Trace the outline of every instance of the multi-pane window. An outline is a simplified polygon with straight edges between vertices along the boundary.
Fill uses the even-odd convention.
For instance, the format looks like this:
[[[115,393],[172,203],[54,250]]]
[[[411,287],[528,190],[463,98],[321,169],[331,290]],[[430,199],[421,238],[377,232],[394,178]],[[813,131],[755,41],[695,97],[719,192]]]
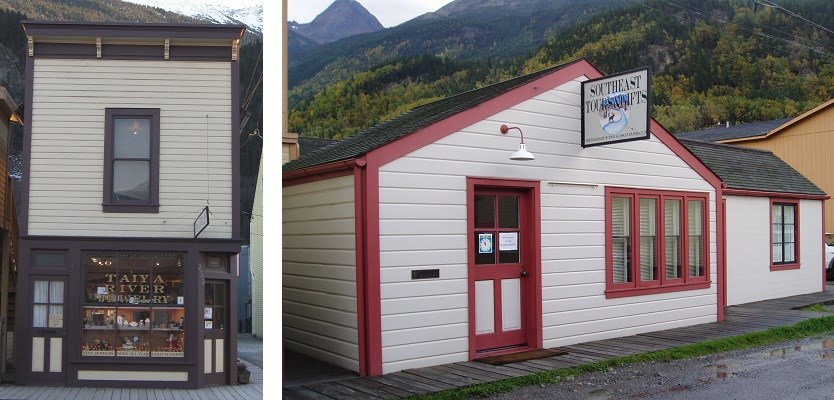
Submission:
[[[606,229],[610,245],[607,258],[609,268],[607,278],[607,296],[612,297],[644,293],[654,293],[658,291],[701,288],[710,285],[708,280],[706,234],[707,219],[706,206],[709,195],[700,193],[676,192],[614,188],[607,188],[608,220]]]
[[[797,220],[798,204],[786,202],[773,202],[771,207],[772,211],[772,261],[775,268],[784,267],[798,264],[797,239]]]
[[[127,212],[158,212],[158,168],[159,146],[159,109],[105,109],[105,150],[104,195],[103,199],[104,211]]]

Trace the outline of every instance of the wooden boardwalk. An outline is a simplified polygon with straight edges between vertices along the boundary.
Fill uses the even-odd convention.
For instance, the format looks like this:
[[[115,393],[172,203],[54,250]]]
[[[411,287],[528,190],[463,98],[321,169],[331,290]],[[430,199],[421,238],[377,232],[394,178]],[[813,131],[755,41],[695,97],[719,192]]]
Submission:
[[[822,302],[834,302],[834,288],[823,292],[728,307],[723,322],[698,325],[562,347],[568,354],[547,358],[494,366],[478,362],[464,362],[430,367],[405,370],[376,377],[350,377],[343,369],[341,374],[330,371],[331,377],[322,376],[318,379],[288,379],[286,371],[282,397],[289,400],[300,399],[324,400],[329,399],[393,399],[457,388],[479,383],[495,381],[537,372],[581,365],[619,356],[631,355],[765,330],[773,327],[790,325],[808,319],[826,315],[822,313],[802,311],[794,309],[810,304]],[[292,364],[285,361],[285,371],[294,368]]]
[[[247,362],[250,373],[250,383],[243,385],[213,387],[193,390],[177,389],[129,389],[107,388],[39,387],[29,386],[0,385],[0,399],[5,400],[142,400],[248,400],[263,399],[263,373],[262,369]]]

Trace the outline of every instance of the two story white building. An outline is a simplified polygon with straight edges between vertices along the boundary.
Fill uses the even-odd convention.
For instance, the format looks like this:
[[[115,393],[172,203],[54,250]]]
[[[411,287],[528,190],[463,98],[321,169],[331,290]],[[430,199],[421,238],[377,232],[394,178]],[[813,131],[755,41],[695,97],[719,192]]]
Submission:
[[[16,383],[25,385],[126,386],[192,388],[236,382],[235,275],[240,239],[237,133],[239,129],[239,43],[245,31],[244,26],[49,22],[23,21],[27,46],[23,191],[20,216],[21,245],[17,304]]]

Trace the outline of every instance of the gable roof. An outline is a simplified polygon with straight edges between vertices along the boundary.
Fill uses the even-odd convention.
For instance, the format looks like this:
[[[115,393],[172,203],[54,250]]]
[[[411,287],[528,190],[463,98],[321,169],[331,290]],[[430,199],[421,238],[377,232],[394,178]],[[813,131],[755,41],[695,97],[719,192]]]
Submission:
[[[685,146],[713,171],[717,174],[729,189],[825,196],[826,193],[801,174],[770,151],[754,149],[724,144],[719,144],[683,139],[678,140]]]
[[[524,85],[555,71],[584,60],[580,59],[572,62],[553,67],[474,90],[455,95],[414,108],[410,111],[374,126],[327,147],[309,154],[302,154],[298,159],[283,165],[283,172],[287,172],[355,158],[416,132],[424,128],[496,97],[513,89]]]
[[[686,139],[710,142],[718,142],[726,140],[742,139],[763,137],[773,130],[781,126],[791,120],[791,118],[783,118],[774,120],[753,122],[749,123],[733,125],[726,127],[722,125],[712,127],[700,130],[674,133],[678,139]]]

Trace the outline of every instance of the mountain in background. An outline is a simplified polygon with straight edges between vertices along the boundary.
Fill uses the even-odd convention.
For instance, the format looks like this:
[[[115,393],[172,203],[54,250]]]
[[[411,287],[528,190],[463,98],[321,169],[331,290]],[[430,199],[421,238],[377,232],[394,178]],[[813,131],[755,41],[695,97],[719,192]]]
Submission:
[[[502,63],[533,53],[549,38],[566,29],[603,12],[618,8],[630,3],[625,0],[600,1],[596,0],[456,0],[434,13],[429,13],[393,27],[370,33],[348,37],[337,41],[319,45],[288,59],[289,106],[318,92],[326,86],[347,78],[353,74],[402,57],[412,57],[429,54],[452,60],[481,60]]]
[[[153,7],[161,9],[211,23],[224,24],[244,24],[259,35],[262,35],[263,25],[263,4],[257,5],[243,6],[239,8],[232,8],[216,5],[208,4],[185,0],[124,0],[126,2]]]
[[[317,16],[312,22],[300,24],[294,21],[289,22],[289,29],[315,41],[320,44],[328,43],[351,36],[383,30],[384,28],[377,18],[358,2],[354,0],[335,0],[329,7]]]

